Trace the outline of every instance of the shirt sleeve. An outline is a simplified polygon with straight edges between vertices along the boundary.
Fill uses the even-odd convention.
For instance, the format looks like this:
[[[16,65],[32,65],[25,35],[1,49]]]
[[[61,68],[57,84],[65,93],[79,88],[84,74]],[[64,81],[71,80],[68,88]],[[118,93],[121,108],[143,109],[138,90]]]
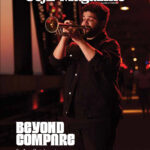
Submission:
[[[107,41],[102,44],[97,50],[96,48],[96,53],[94,57],[93,57],[89,63],[97,73],[99,71],[105,70],[105,72],[110,73],[115,72],[119,69],[120,65],[120,54],[121,56],[120,51],[120,47],[117,41],[115,40],[110,40],[112,41]],[[102,53],[102,54],[100,53],[101,51]]]
[[[53,54],[53,52],[49,57],[49,62],[52,67],[57,71],[60,73],[62,73],[66,71],[68,62],[68,60],[69,62],[68,57],[65,57],[61,59],[56,59]]]
[[[60,73],[62,73],[66,72],[69,65],[71,64],[72,60],[72,53],[74,56],[74,53],[73,52],[77,45],[73,42],[72,42],[66,46],[66,56],[61,59],[56,59],[53,54],[52,52],[51,55],[49,57],[49,62],[54,69]]]

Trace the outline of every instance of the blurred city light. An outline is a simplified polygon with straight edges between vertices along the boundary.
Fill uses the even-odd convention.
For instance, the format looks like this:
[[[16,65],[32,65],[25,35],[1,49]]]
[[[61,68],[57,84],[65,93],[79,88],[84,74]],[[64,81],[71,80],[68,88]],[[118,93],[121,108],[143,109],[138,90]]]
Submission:
[[[135,47],[131,47],[131,51],[135,51]]]
[[[134,59],[133,57],[133,61],[136,62],[137,60],[136,56]]]
[[[142,109],[128,109],[130,110],[126,109],[128,110],[123,110],[123,114],[142,114]]]
[[[44,93],[44,90],[42,89],[41,88],[40,93]]]
[[[130,8],[127,6],[122,6],[121,5],[120,10],[125,11],[129,10]]]
[[[138,70],[139,67],[137,66],[135,66],[135,70]]]

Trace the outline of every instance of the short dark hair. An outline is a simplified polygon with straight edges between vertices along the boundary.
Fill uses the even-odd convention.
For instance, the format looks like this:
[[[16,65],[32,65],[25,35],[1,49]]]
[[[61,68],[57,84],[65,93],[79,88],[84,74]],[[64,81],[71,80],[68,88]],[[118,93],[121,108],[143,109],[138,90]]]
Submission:
[[[96,14],[98,20],[101,21],[105,21],[105,27],[107,24],[109,19],[110,13],[110,9],[106,6],[103,4],[99,2],[91,2],[89,3],[84,6],[83,5],[82,12],[83,15],[83,12],[89,11],[95,14]]]

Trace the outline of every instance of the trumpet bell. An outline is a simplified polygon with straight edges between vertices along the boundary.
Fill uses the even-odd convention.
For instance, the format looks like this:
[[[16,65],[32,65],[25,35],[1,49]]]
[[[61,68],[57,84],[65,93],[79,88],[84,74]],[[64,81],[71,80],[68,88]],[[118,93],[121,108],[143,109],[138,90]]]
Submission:
[[[58,26],[59,27],[57,18],[53,17],[48,17],[45,22],[45,26],[46,30],[50,33],[54,33],[58,30]]]
[[[61,35],[62,33],[63,35],[62,30],[62,29],[66,27],[70,27],[78,29],[83,29],[81,30],[88,28],[90,29],[90,26],[84,26],[73,24],[69,24],[59,23],[57,18],[55,17],[48,17],[45,22],[45,26],[46,30],[50,33],[57,33]]]

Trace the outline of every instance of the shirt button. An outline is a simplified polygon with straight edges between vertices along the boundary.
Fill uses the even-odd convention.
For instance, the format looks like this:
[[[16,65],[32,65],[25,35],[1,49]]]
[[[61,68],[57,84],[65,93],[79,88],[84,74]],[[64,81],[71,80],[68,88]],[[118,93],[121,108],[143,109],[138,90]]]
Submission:
[[[66,115],[68,114],[67,110],[66,113],[65,111]]]
[[[75,73],[75,77],[76,76],[79,74]]]
[[[71,92],[69,92],[69,95],[71,95]]]
[[[68,55],[71,57],[72,57],[72,54]]]

